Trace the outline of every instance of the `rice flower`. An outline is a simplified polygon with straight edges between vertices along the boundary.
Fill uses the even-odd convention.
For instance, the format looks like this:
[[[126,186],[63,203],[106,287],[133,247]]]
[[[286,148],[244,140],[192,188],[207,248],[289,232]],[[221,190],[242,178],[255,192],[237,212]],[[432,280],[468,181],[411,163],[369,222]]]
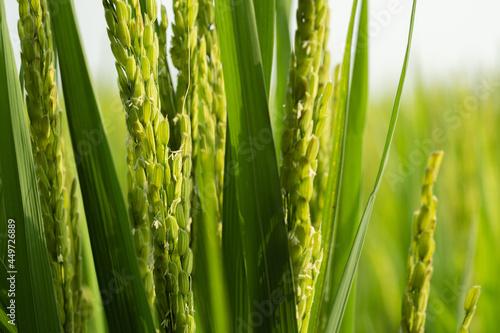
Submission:
[[[199,126],[200,139],[199,146],[199,154],[204,170],[208,176],[205,180],[209,179],[208,184],[205,184],[204,192],[197,195],[203,195],[206,199],[218,201],[216,181],[214,168],[215,164],[214,153],[216,150],[215,132],[216,134],[216,120],[212,111],[212,90],[208,78],[208,64],[206,54],[206,43],[203,36],[199,41],[199,48],[198,57],[200,72],[198,84],[199,85],[200,107],[199,113],[200,117]],[[220,210],[215,211],[220,223],[221,221]],[[196,218],[196,212],[193,212],[193,219],[195,224],[198,220]]]
[[[175,216],[179,222],[179,238],[180,258],[178,262],[180,271],[179,276],[180,293],[178,297],[183,300],[184,307],[178,309],[175,315],[181,326],[182,331],[193,332],[195,328],[194,317],[194,302],[191,284],[191,275],[193,264],[193,253],[190,247],[190,230],[192,218],[191,205],[193,186],[192,174],[197,153],[199,136],[198,125],[199,100],[198,93],[198,77],[197,38],[198,32],[196,24],[196,20],[198,13],[198,2],[194,0],[177,0],[172,2],[175,21],[172,27],[173,33],[171,52],[173,64],[178,70],[176,94],[176,114],[174,120],[175,124],[174,135],[177,152],[174,161],[173,177],[176,181],[175,196],[178,202],[175,212]]]
[[[402,305],[402,317],[401,321],[400,332],[407,333],[423,333],[425,328],[426,310],[428,299],[430,286],[430,282],[433,271],[432,259],[435,247],[434,234],[436,223],[436,215],[437,199],[433,194],[433,185],[436,180],[443,157],[443,152],[439,151],[431,154],[423,178],[421,194],[421,209],[414,213],[412,233],[412,238],[407,265],[407,280]]]
[[[116,59],[116,67],[121,98],[126,115],[126,122],[129,135],[127,139],[127,148],[128,152],[127,161],[128,166],[127,179],[129,210],[133,237],[140,270],[148,298],[149,304],[152,308],[154,298],[152,264],[150,258],[150,223],[156,220],[163,221],[164,215],[160,203],[165,199],[162,191],[162,176],[160,171],[164,169],[165,156],[167,152],[164,140],[168,142],[168,138],[159,138],[154,129],[164,127],[163,121],[159,116],[159,107],[157,87],[158,40],[153,28],[153,23],[156,18],[155,12],[142,16],[138,0],[132,8],[126,1],[104,0],[105,15],[108,27],[107,31],[113,53]]]
[[[81,266],[81,243],[78,228],[78,214],[74,189],[76,185],[74,179],[69,199],[65,185],[64,143],[62,128],[62,112],[58,106],[54,57],[50,24],[50,17],[46,0],[32,1],[18,0],[20,18],[18,22],[18,30],[22,49],[21,56],[26,92],[26,102],[30,125],[31,141],[43,218],[46,241],[50,262],[61,328],[65,332],[82,332],[84,327],[81,322],[87,318],[80,313],[82,301]]]
[[[176,105],[175,92],[172,82],[171,75],[167,60],[167,30],[168,24],[166,7],[162,5],[161,8],[161,21],[157,26],[159,42],[159,59],[158,80],[160,93],[161,111],[164,117],[167,117],[172,120],[174,119],[177,109]],[[173,122],[169,122],[171,126]]]
[[[128,186],[130,213],[135,244],[141,271],[150,305],[155,301],[157,314],[162,331],[169,332],[194,330],[194,322],[190,273],[192,269],[193,258],[189,245],[189,236],[186,229],[188,223],[191,186],[189,177],[191,170],[191,147],[190,143],[191,129],[189,117],[178,117],[177,122],[182,138],[180,151],[172,151],[169,146],[170,134],[170,122],[160,113],[161,105],[158,89],[159,39],[154,26],[157,14],[156,1],[148,0],[146,10],[143,15],[138,1],[134,1],[131,7],[126,1],[116,0],[104,0],[111,48],[115,56],[120,93],[126,114],[126,121],[129,134],[128,143]],[[153,247],[151,252],[150,233],[153,237]]]
[[[475,312],[477,308],[477,304],[481,291],[481,286],[473,286],[470,290],[467,296],[464,304],[464,308],[465,314],[464,319],[457,333],[469,333],[469,327]]]
[[[200,98],[205,99],[208,104],[207,106],[214,123],[214,129],[212,134],[215,144],[214,156],[215,160],[215,172],[216,192],[218,203],[218,217],[221,222],[223,188],[224,174],[224,160],[226,136],[226,119],[227,115],[225,94],[220,49],[215,18],[215,10],[213,1],[207,0],[200,0],[199,5],[200,7],[198,16],[199,38],[205,41],[199,41],[200,44],[205,43],[204,53],[201,46],[199,52],[202,54],[199,58],[200,63],[206,61],[206,71],[200,71],[206,78],[209,84],[205,90],[205,95]],[[206,59],[202,59],[204,54]],[[206,96],[210,93],[210,97]],[[204,68],[204,65],[199,66]]]
[[[324,195],[326,188],[330,164],[330,159],[333,142],[333,129],[334,117],[333,112],[339,91],[339,82],[340,78],[339,74],[340,66],[337,64],[334,74],[334,91],[327,108],[325,119],[327,121],[320,137],[320,145],[317,158],[318,164],[313,187],[314,189],[310,204],[311,218],[314,227],[319,228],[321,223],[324,204]],[[323,47],[324,54],[323,61],[319,70],[318,92],[321,93],[325,88],[328,83],[331,63],[330,58],[330,53],[327,47],[329,35],[329,25],[330,11],[327,6],[325,37]],[[319,102],[319,98],[317,98],[315,103]]]
[[[314,293],[314,287],[322,259],[320,231],[312,227],[309,203],[312,197],[314,177],[317,169],[317,156],[319,148],[319,138],[325,125],[328,102],[333,90],[331,82],[326,83],[318,95],[319,73],[324,57],[324,43],[328,13],[326,1],[299,0],[297,15],[298,27],[295,36],[295,49],[292,53],[285,107],[284,130],[281,145],[281,170],[280,175],[288,228],[289,248],[292,260],[296,289],[298,327],[301,332],[307,331],[310,310]]]
[[[191,200],[195,198],[191,194],[193,187],[192,173],[195,167],[199,139],[198,118],[199,109],[198,80],[198,56],[197,47],[198,29],[196,23],[198,12],[198,1],[192,0],[178,0],[173,2],[173,8],[175,19],[174,25],[172,26],[173,34],[171,53],[172,60],[174,65],[178,70],[176,97],[177,110],[175,119],[176,127],[174,133],[176,140],[179,144],[177,148],[181,154],[183,181],[189,185],[189,190],[183,193],[183,203],[185,210],[185,217],[188,222],[192,221]],[[190,229],[187,225],[186,230]]]
[[[72,182],[70,190],[69,205],[68,227],[70,232],[70,241],[72,245],[71,260],[74,271],[71,278],[71,283],[74,311],[74,332],[85,332],[85,321],[91,316],[91,305],[88,298],[84,293],[84,289],[82,280],[83,276],[82,247],[79,226],[79,217],[77,197],[77,182],[75,177]]]
[[[198,11],[198,0],[177,0],[173,2],[173,9],[175,18],[175,22],[172,28],[174,34],[172,41],[171,54],[173,63],[179,72],[177,77],[178,81],[176,92],[177,115],[184,114],[189,116],[191,123],[192,157],[192,161],[196,160],[198,137],[198,114],[199,108],[198,87],[196,83],[198,82],[198,61],[197,57],[198,29],[196,22]]]

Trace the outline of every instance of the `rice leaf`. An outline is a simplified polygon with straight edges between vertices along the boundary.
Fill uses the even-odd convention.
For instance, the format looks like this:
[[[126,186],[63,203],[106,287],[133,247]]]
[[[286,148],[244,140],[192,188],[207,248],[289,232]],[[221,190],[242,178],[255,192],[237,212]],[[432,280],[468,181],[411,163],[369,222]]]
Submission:
[[[201,322],[204,327],[203,331],[214,332],[231,332],[231,313],[229,309],[229,298],[223,262],[223,254],[218,232],[216,183],[213,177],[215,170],[215,161],[213,157],[215,153],[215,146],[202,143],[209,140],[202,140],[200,151],[197,156],[196,171],[199,198],[201,209],[192,213],[196,215],[197,226],[194,231],[197,242],[194,249],[196,274],[198,271],[195,287],[196,304],[201,313],[197,313],[205,319]]]
[[[465,263],[463,273],[461,277],[461,286],[470,285],[473,279],[475,273],[474,270],[477,247],[478,242],[479,222],[477,217],[473,217],[470,222],[470,224],[467,232],[468,236],[466,256],[464,259]],[[463,304],[467,295],[461,294],[457,301],[456,317],[459,318],[463,311]]]
[[[339,287],[336,294],[331,313],[326,328],[328,332],[338,332],[342,319],[349,295],[352,283],[357,267],[368,227],[369,221],[374,204],[376,196],[380,187],[383,175],[386,167],[398,117],[402,92],[407,70],[411,46],[417,0],[414,0],[412,9],[407,46],[401,74],[388,131],[384,148],[378,172],[372,192],[365,207],[359,226],[357,230],[353,245],[343,272]]]
[[[49,5],[58,6],[58,11],[52,17],[68,120],[75,156],[97,275],[110,330],[117,331],[152,332],[154,328],[153,322],[140,275],[124,200],[96,99],[89,75],[76,23],[73,5],[71,1],[61,3],[54,0],[50,0]]]
[[[236,332],[242,328],[245,320],[249,320],[249,297],[247,289],[246,277],[246,273],[241,243],[240,219],[238,205],[236,198],[236,185],[232,167],[234,167],[231,150],[232,148],[228,125],[227,130],[226,150],[225,155],[223,215],[222,244],[224,260],[224,264],[227,280],[230,299],[230,307],[232,314],[232,331]],[[239,329],[237,325],[242,325]]]
[[[329,173],[325,193],[325,198],[321,230],[322,232],[323,264],[316,285],[316,290],[310,316],[311,327],[310,331],[322,332],[325,326],[327,318],[324,314],[329,312],[331,301],[330,297],[332,284],[331,277],[331,272],[335,239],[335,220],[337,215],[340,192],[340,182],[341,180],[344,156],[345,134],[348,121],[348,112],[347,103],[350,78],[351,48],[358,0],[354,0],[352,8],[351,15],[341,69],[340,78],[339,96],[336,102],[333,114],[334,119],[332,132],[334,133],[332,155],[330,159]]]
[[[235,197],[239,218],[234,220],[224,220],[223,229],[232,223],[239,223],[241,242],[234,242],[234,252],[241,251],[247,272],[251,272],[246,278],[252,321],[247,318],[239,318],[242,329],[262,331],[293,332],[297,330],[296,314],[292,273],[287,244],[287,237],[283,214],[276,156],[273,144],[263,66],[260,51],[253,3],[249,0],[222,0],[216,2],[216,18],[223,62],[230,135],[232,172],[234,176]]]
[[[274,91],[274,103],[271,112],[271,118],[275,147],[280,147],[283,130],[284,107],[285,101],[288,74],[290,63],[291,46],[289,25],[291,10],[291,0],[276,0],[276,59],[280,59],[276,63],[276,85]],[[277,157],[279,158],[280,152],[278,148]]]
[[[107,325],[106,314],[104,311],[97,277],[95,269],[95,263],[92,253],[92,248],[86,220],[84,213],[83,205],[81,205],[80,212],[83,213],[80,217],[80,228],[82,247],[82,253],[83,265],[82,269],[83,275],[83,284],[89,287],[92,310],[92,315],[87,321],[87,331],[92,332],[105,333],[110,332]]]
[[[7,26],[4,2],[0,0],[0,87],[0,106],[0,162],[2,194],[2,199],[4,207],[4,217],[9,220],[2,220],[2,224],[15,226],[14,242],[7,242],[12,253],[6,255],[6,260],[8,271],[15,271],[16,289],[15,301],[16,307],[16,323],[22,332],[60,332],[56,302],[46,247],[40,204],[25,110],[12,47]]]
[[[273,65],[274,44],[275,26],[275,0],[253,0],[255,12],[255,17],[257,25],[258,37],[261,55],[262,65],[267,95],[269,98],[272,71]]]
[[[368,0],[362,0],[361,6],[354,62],[352,74],[352,81],[349,95],[348,114],[349,119],[347,123],[344,160],[341,184],[345,184],[342,188],[338,207],[338,216],[336,221],[335,250],[333,254],[333,262],[332,273],[333,281],[330,296],[333,300],[346,262],[359,220],[361,207],[362,173],[362,161],[363,139],[368,98]],[[355,292],[351,292],[341,330],[345,332],[354,332]],[[352,286],[355,288],[355,281]]]

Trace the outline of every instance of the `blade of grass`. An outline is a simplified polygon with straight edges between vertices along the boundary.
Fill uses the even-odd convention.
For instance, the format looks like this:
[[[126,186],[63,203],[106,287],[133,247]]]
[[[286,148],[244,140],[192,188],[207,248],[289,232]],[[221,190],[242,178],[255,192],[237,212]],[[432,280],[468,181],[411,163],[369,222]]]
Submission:
[[[92,315],[87,322],[87,332],[95,332],[104,333],[109,332],[105,314],[103,307],[95,266],[87,223],[84,212],[84,208],[81,204],[78,211],[84,214],[80,214],[80,224],[79,222],[82,246],[82,253],[83,265],[82,270],[84,275],[83,278],[83,284],[90,289],[92,297]],[[78,202],[81,202],[80,197]]]
[[[275,0],[253,0],[256,20],[261,57],[267,96],[269,98],[273,62],[274,46],[275,20]]]
[[[467,253],[466,253],[464,270],[461,279],[461,285],[466,286],[471,285],[474,275],[475,258],[478,240],[479,221],[479,217],[477,215],[471,219],[468,232]],[[463,314],[463,306],[466,296],[467,295],[462,293],[459,297],[457,301],[456,314],[456,318],[460,318]]]
[[[95,332],[104,333],[108,332],[105,314],[102,303],[101,296],[97,279],[92,251],[85,213],[79,184],[76,182],[77,188],[76,192],[77,198],[79,217],[78,223],[80,234],[82,261],[82,284],[84,287],[84,294],[89,297],[90,303],[92,307],[90,317],[86,322],[88,332]],[[65,149],[66,179],[71,180],[78,177],[74,157],[73,148],[71,144],[66,144],[64,148]],[[64,130],[64,143],[71,143],[70,130]],[[63,128],[68,129],[69,127],[67,120],[66,112],[63,112],[61,119],[63,120]],[[64,105],[63,97],[59,95],[60,105]],[[60,77],[58,76],[57,86],[61,86]],[[70,183],[67,188],[70,188]]]
[[[362,0],[357,36],[356,49],[352,75],[352,81],[349,96],[348,115],[349,119],[347,123],[344,160],[341,184],[346,184],[342,189],[339,201],[338,218],[336,222],[335,249],[333,253],[333,262],[332,273],[333,283],[330,295],[333,300],[344,267],[350,250],[359,219],[361,206],[363,137],[365,126],[368,96],[368,0]],[[355,332],[355,292],[351,293],[341,329],[342,332]],[[355,281],[353,284],[355,289]]]
[[[241,323],[249,322],[249,298],[246,280],[246,273],[241,245],[240,219],[238,205],[236,198],[236,187],[234,175],[234,167],[231,149],[232,147],[228,125],[227,132],[225,159],[223,206],[223,218],[222,241],[225,268],[228,285],[232,315],[232,331],[235,332],[241,331],[242,326],[238,327]]]
[[[227,284],[224,270],[222,249],[218,232],[217,207],[218,203],[215,182],[213,178],[215,171],[214,159],[205,157],[214,157],[216,147],[206,144],[200,148],[200,152],[197,156],[196,171],[199,198],[201,209],[192,213],[197,215],[198,227],[194,231],[197,242],[194,250],[195,264],[194,279],[197,279],[195,286],[197,305],[204,319],[201,325],[206,326],[203,331],[212,332],[231,332],[231,317],[229,309],[229,296],[226,288]]]
[[[346,264],[335,298],[330,316],[328,320],[327,327],[327,332],[338,332],[341,323],[353,280],[361,254],[371,214],[377,194],[381,184],[382,178],[388,162],[389,154],[394,134],[399,112],[402,92],[407,70],[411,46],[417,0],[414,0],[412,8],[407,46],[401,74],[393,109],[390,123],[380,164],[374,187],[366,205],[358,228],[356,234],[353,245]]]
[[[8,241],[9,252],[6,256],[8,272],[14,272],[16,286],[15,297],[9,299],[15,299],[16,313],[16,322],[21,332],[60,332],[60,326],[45,240],[44,230],[33,159],[29,137],[26,114],[11,43],[7,26],[4,2],[0,0],[0,86],[4,88],[0,90],[0,150],[0,167],[2,179],[2,197],[5,219],[0,223],[8,225],[10,230],[15,230],[13,241]],[[7,239],[12,240],[9,235]]]
[[[310,322],[315,324],[309,325],[311,332],[322,332],[326,324],[327,319],[323,314],[329,310],[328,303],[331,303],[330,295],[332,286],[331,277],[331,271],[335,238],[335,222],[340,192],[340,184],[344,157],[345,133],[348,121],[348,112],[347,103],[350,78],[350,71],[352,40],[358,0],[354,0],[353,3],[341,68],[339,94],[333,114],[334,120],[333,134],[334,133],[332,154],[330,162],[329,172],[325,194],[325,198],[321,230],[322,232],[323,264],[316,285],[316,290],[312,307],[311,312]]]
[[[155,329],[140,276],[133,243],[124,199],[120,187],[109,145],[104,129],[99,109],[89,75],[79,35],[72,0],[62,3],[50,0],[48,4],[57,5],[59,10],[52,17],[55,37],[61,72],[63,91],[82,194],[99,284],[110,331],[151,332]]]
[[[297,330],[296,314],[292,273],[287,243],[287,237],[282,206],[276,156],[272,139],[268,103],[253,4],[251,0],[222,0],[216,2],[216,14],[224,72],[231,145],[231,154],[234,164],[234,178],[239,219],[225,222],[230,223],[239,223],[241,242],[236,246],[241,246],[245,267],[248,273],[247,280],[250,309],[253,318],[252,322],[244,324],[264,332],[273,331],[293,332]]]
[[[291,43],[290,38],[289,23],[291,11],[291,0],[276,0],[276,58],[280,60],[276,62],[276,84],[274,94],[274,101],[273,110],[271,110],[271,118],[275,147],[280,147],[283,128],[284,108],[288,75],[290,63]],[[280,153],[279,148],[276,153],[278,158],[279,158]]]

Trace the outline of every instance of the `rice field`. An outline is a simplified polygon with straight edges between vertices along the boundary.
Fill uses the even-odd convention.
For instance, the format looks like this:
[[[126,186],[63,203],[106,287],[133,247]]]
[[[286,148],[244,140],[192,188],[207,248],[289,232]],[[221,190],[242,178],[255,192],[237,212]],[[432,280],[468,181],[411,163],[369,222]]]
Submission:
[[[353,0],[341,60],[333,59],[330,42],[332,4],[325,0],[177,0],[166,3],[153,0],[103,0],[100,13],[107,25],[100,33],[108,38],[116,84],[92,80],[72,1],[46,0],[17,0],[17,38],[8,30],[4,0],[0,0],[0,185],[0,332],[381,332],[495,332],[500,289],[496,278],[500,264],[496,243],[498,235],[499,166],[500,76],[480,70],[473,77],[456,74],[453,80],[429,81],[416,75],[411,63],[413,28],[419,10],[415,0],[407,21],[406,44],[400,46],[402,62],[395,65],[400,73],[398,86],[372,89],[369,81],[371,17],[367,0]]]

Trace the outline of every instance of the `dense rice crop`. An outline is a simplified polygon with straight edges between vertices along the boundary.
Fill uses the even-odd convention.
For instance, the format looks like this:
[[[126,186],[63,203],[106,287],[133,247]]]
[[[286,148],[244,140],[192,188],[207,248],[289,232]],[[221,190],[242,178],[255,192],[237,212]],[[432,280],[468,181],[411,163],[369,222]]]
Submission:
[[[98,101],[89,75],[72,1],[18,0],[22,66],[17,73],[2,0],[0,0],[0,329],[2,332],[424,332],[429,331],[466,331],[476,326],[484,331],[494,322],[494,286],[490,272],[474,267],[473,254],[455,258],[453,264],[443,262],[447,249],[455,248],[441,230],[446,227],[463,238],[470,234],[469,252],[486,250],[490,245],[476,246],[474,222],[452,228],[447,221],[480,211],[474,195],[479,187],[469,180],[474,175],[466,140],[435,140],[419,152],[421,162],[411,162],[411,172],[395,173],[388,156],[395,136],[396,152],[412,149],[396,129],[412,40],[416,0],[409,20],[409,39],[394,103],[381,105],[368,104],[368,1],[353,1],[342,64],[332,64],[327,43],[330,29],[330,4],[325,0],[298,0],[296,8],[281,0],[173,0],[166,6],[156,0],[103,0],[101,14],[105,18],[109,48],[115,58],[117,102]],[[465,287],[444,307],[447,317],[440,322],[435,317],[434,290],[447,274],[463,274],[468,290],[474,279],[490,294],[482,297],[492,309],[478,302],[481,288],[475,285],[467,295]],[[456,199],[439,187],[439,211],[433,185],[446,150],[441,173],[450,189],[454,172],[465,181],[459,201],[468,208],[450,205]],[[369,108],[375,105],[386,112],[393,108],[388,122],[367,118]],[[492,93],[480,102],[491,119],[498,122]],[[421,132],[433,130],[429,109],[418,113]],[[447,114],[445,127],[463,126],[461,114]],[[411,212],[423,172],[419,209],[411,219]],[[366,195],[363,176],[377,174]],[[367,232],[372,212],[377,221],[386,221]],[[490,151],[476,154],[494,160],[498,155]],[[423,94],[417,99],[434,103],[431,94]],[[297,24],[292,39],[289,36],[290,20]],[[117,126],[113,134],[105,126],[111,120]],[[381,188],[381,203],[374,201]],[[369,253],[361,257],[365,242]],[[392,236],[384,228],[394,228]]]

